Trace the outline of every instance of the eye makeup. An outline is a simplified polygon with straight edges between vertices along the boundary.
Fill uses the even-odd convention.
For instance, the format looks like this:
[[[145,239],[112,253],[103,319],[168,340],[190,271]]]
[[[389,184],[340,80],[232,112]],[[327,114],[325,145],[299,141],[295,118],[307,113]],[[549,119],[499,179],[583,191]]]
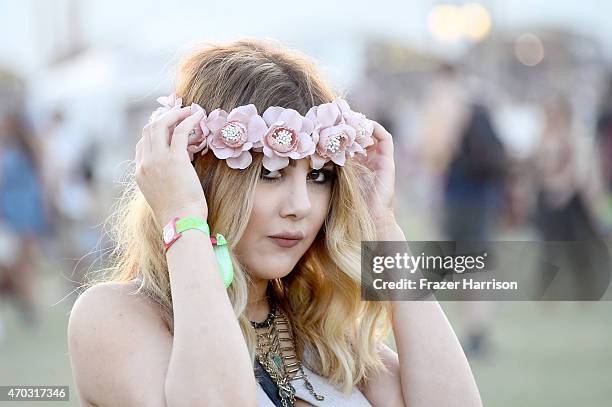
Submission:
[[[309,178],[316,184],[323,185],[328,183],[334,180],[336,175],[335,171],[333,170],[333,166],[326,166],[322,168],[317,170],[313,168],[308,174]],[[266,182],[280,182],[284,177],[283,170],[272,171],[272,172],[263,167],[262,167],[260,179],[264,180]],[[314,174],[314,177],[310,177],[310,176]]]

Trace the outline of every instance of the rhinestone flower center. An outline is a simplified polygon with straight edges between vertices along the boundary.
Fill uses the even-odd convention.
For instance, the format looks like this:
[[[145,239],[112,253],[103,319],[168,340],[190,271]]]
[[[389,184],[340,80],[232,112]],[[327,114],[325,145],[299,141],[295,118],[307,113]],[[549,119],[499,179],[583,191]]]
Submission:
[[[276,142],[279,144],[287,146],[291,144],[291,141],[292,135],[288,130],[284,129],[279,129],[281,130],[276,131],[273,136],[274,137]]]
[[[284,126],[278,126],[272,130],[269,134],[269,138],[268,140],[271,146],[274,149],[280,152],[286,152],[290,151],[294,149],[297,143],[297,135],[295,131],[291,129]]]
[[[339,132],[341,133],[336,133],[331,135],[328,140],[325,146],[325,150],[330,154],[334,154],[341,150],[341,144],[342,140],[347,138],[347,135],[343,132]]]
[[[241,123],[237,122],[230,122],[220,129],[221,137],[225,143],[229,146],[238,146],[243,144],[245,138],[246,132],[246,128]]]

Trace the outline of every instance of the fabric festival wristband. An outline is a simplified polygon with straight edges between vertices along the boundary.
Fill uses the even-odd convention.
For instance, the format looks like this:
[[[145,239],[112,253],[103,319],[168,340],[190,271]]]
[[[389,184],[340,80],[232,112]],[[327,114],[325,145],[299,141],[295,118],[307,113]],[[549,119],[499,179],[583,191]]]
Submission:
[[[230,256],[228,247],[227,242],[223,235],[217,232],[216,237],[211,237],[211,242],[213,243],[213,247],[217,260],[219,267],[220,272],[225,284],[226,288],[230,285],[233,280],[234,273],[233,266]]]
[[[182,217],[183,218],[175,217],[163,228],[163,239],[166,251],[167,252],[174,242],[180,238],[183,232],[190,229],[195,229],[203,231],[206,235],[210,235],[210,230],[205,220],[199,217],[192,216]],[[233,268],[226,240],[222,234],[218,233],[214,236],[209,236],[217,259],[220,272],[226,288],[230,285],[233,279]]]

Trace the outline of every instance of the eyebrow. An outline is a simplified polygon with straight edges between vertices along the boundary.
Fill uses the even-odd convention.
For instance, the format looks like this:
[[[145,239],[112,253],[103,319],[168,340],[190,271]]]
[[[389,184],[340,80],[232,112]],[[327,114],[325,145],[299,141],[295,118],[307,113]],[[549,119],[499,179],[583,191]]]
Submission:
[[[322,168],[330,169],[334,169],[335,167],[331,161],[328,161]],[[291,159],[290,158],[288,166],[295,168],[297,164],[297,160]]]

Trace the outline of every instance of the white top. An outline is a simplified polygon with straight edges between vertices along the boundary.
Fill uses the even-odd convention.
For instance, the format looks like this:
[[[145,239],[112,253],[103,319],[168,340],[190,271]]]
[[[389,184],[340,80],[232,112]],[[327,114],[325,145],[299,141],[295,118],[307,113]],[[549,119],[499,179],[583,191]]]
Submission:
[[[354,387],[351,393],[346,394],[336,388],[328,379],[317,374],[308,368],[306,365],[302,364],[304,370],[316,393],[325,397],[323,401],[317,401],[305,386],[304,380],[298,379],[291,382],[296,390],[296,397],[310,403],[315,406],[353,407],[373,407],[357,387]],[[257,398],[259,407],[275,407],[271,400],[259,384],[257,387]],[[304,351],[305,358],[307,356],[308,348]]]

